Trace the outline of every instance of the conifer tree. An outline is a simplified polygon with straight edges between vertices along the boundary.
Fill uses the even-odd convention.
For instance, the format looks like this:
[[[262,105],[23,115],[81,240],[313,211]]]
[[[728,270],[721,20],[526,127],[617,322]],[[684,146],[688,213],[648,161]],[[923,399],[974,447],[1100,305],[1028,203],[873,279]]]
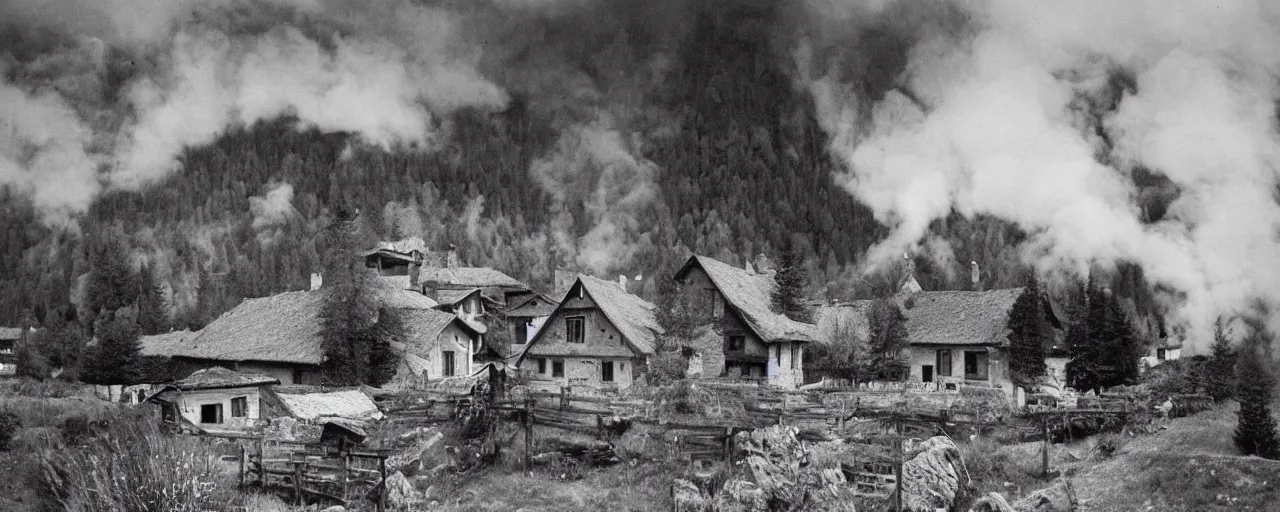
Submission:
[[[1263,355],[1262,347],[1271,341],[1269,336],[1260,330],[1256,330],[1245,343],[1237,367],[1237,395],[1240,405],[1237,415],[1238,420],[1233,439],[1237,447],[1243,455],[1256,455],[1270,459],[1280,459],[1280,435],[1277,430],[1277,422],[1271,414],[1272,393],[1276,384],[1275,379],[1266,365],[1267,358]]]
[[[894,381],[906,379],[908,371],[908,365],[903,354],[907,341],[906,318],[895,302],[886,297],[872,302],[868,312],[868,378]]]
[[[366,374],[363,382],[376,387],[381,386],[394,378],[398,366],[399,358],[391,347],[391,343],[403,341],[404,332],[404,324],[400,314],[396,309],[384,308],[379,313],[379,320],[371,329],[370,344]]]
[[[144,264],[139,271],[137,279],[139,290],[137,303],[138,315],[137,322],[142,334],[151,335],[164,333],[170,331],[170,324],[164,295],[149,266]]]
[[[140,353],[139,332],[135,323],[122,315],[99,321],[96,336],[97,342],[86,355],[82,365],[80,379],[87,383],[108,385],[121,384],[135,384],[140,376]]]
[[[1042,328],[1045,322],[1045,314],[1040,289],[1036,279],[1031,277],[1023,291],[1016,300],[1010,311],[1009,321],[1010,333],[1010,370],[1015,384],[1026,387],[1034,385],[1037,379],[1046,374],[1045,351],[1046,340]]]
[[[1208,370],[1204,376],[1204,380],[1206,391],[1216,401],[1222,401],[1233,397],[1236,385],[1235,380],[1236,355],[1225,333],[1225,319],[1220,317],[1215,325],[1214,340],[1211,346],[1211,359],[1207,362]]]
[[[782,314],[793,320],[807,323],[812,321],[812,313],[804,302],[803,291],[807,280],[807,276],[802,264],[791,243],[787,242],[781,253],[779,262],[774,275],[775,285],[771,294],[771,309],[776,313]]]
[[[369,275],[360,256],[359,224],[355,212],[339,207],[327,231],[327,251],[325,255],[322,293],[323,301],[320,314],[322,325],[322,341],[325,357],[324,367],[325,381],[331,385],[352,385],[360,383],[367,375],[372,326],[376,320],[377,308],[369,289]]]
[[[49,376],[49,362],[48,358],[37,345],[38,339],[35,334],[29,332],[19,342],[15,348],[15,356],[16,374],[38,380],[43,380]]]
[[[1099,366],[1100,353],[1098,344],[1091,328],[1094,324],[1090,321],[1094,314],[1094,304],[1097,304],[1100,296],[1091,278],[1082,288],[1079,300],[1072,309],[1070,324],[1066,339],[1071,360],[1066,367],[1068,382],[1070,386],[1081,391],[1097,389],[1098,385],[1102,378],[1102,372]]]
[[[133,304],[138,294],[133,272],[129,263],[129,256],[123,233],[110,228],[97,236],[90,242],[88,258],[90,269],[86,293],[86,306],[91,319],[103,310],[112,311]]]

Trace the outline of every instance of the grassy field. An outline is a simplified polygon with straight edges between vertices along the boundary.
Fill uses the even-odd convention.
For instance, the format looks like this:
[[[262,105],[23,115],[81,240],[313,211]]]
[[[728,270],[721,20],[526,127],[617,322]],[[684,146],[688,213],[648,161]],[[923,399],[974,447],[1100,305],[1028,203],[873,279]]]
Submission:
[[[430,509],[448,512],[492,512],[520,510],[527,512],[591,512],[602,510],[625,512],[663,512],[671,510],[670,489],[671,481],[683,471],[683,466],[665,463],[649,463],[633,466],[625,464],[588,471],[579,479],[564,479],[553,471],[540,470],[529,476],[498,469],[468,477],[470,484],[449,491],[433,492],[432,499],[440,500],[440,508]]]

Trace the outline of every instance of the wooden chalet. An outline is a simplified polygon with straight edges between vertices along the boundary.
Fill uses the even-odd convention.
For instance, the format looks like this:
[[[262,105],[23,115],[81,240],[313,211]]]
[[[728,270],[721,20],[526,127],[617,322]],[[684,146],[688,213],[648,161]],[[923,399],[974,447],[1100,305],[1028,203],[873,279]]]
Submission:
[[[264,410],[263,401],[267,397],[268,387],[281,383],[278,379],[264,375],[248,374],[237,372],[221,367],[212,367],[194,372],[185,378],[164,386],[146,400],[161,406],[161,422],[185,430],[196,430],[208,432],[225,431],[242,431],[256,428]]]
[[[804,351],[807,344],[817,341],[816,326],[792,320],[770,309],[770,298],[774,285],[773,273],[732,266],[708,257],[694,255],[674,276],[680,287],[680,293],[692,295],[702,306],[707,315],[717,323],[722,334],[718,348],[723,356],[723,370],[714,367],[717,354],[696,354],[703,365],[702,374],[709,376],[721,375],[733,378],[764,379],[771,385],[786,388],[795,388],[803,384]]]
[[[518,368],[532,375],[534,381],[569,386],[622,389],[628,387],[646,366],[648,357],[654,354],[656,336],[664,332],[654,317],[654,305],[626,291],[617,283],[586,276],[579,276],[542,327],[527,344],[515,363]]]

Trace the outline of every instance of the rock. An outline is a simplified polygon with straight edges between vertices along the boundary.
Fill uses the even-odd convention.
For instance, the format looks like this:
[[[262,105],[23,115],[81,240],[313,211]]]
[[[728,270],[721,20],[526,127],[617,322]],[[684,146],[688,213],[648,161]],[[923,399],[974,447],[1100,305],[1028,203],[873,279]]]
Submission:
[[[726,483],[721,491],[717,496],[714,511],[719,512],[765,512],[769,510],[766,496],[763,490],[753,483],[745,480],[735,479]]]
[[[346,512],[347,510],[346,508],[340,505],[336,505],[329,507],[322,510],[319,512]]]
[[[976,500],[971,507],[969,512],[1017,512],[1008,503],[1001,494],[994,492],[990,492]]]
[[[387,504],[394,509],[407,509],[421,502],[421,497],[417,491],[402,472],[397,472],[389,476],[386,481],[387,491]]]
[[[1062,478],[1057,480],[1049,487],[1037,490],[1018,500],[1013,504],[1013,508],[1020,512],[1071,512],[1075,510],[1078,504],[1072,485],[1068,479]]]
[[[958,449],[950,439],[942,436],[936,436],[910,448],[908,452],[909,459],[904,462],[902,468],[903,505],[905,510],[913,511],[930,512],[939,509],[949,509],[954,501],[959,488],[959,473],[957,466],[961,459]]]
[[[687,480],[681,479],[674,479],[672,487],[673,512],[713,512],[712,503],[707,495],[700,490],[695,484]]]

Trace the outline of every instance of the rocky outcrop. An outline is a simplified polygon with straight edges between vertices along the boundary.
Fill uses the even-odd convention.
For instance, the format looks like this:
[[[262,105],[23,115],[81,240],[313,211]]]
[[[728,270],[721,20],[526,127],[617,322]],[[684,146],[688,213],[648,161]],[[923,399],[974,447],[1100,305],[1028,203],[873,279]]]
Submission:
[[[1075,510],[1078,504],[1072,485],[1068,479],[1063,478],[1056,481],[1049,487],[1037,490],[1018,500],[1012,505],[1017,512],[1070,512]]]
[[[910,511],[932,512],[938,509],[949,509],[954,501],[960,486],[960,472],[961,458],[957,447],[949,438],[937,436],[911,446],[904,446],[906,458],[902,466],[903,509]]]

